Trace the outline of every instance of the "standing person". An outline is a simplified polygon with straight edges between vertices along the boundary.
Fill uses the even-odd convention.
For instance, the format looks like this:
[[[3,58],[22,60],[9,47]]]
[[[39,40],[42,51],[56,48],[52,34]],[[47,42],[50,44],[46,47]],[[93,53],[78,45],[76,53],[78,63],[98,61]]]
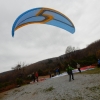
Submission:
[[[54,76],[56,76],[56,69],[54,69],[53,72],[54,72]]]
[[[72,68],[69,64],[67,68],[68,69],[66,69],[68,73],[69,77],[69,81],[71,81],[71,77],[74,81],[74,76],[72,70],[75,68]]]
[[[80,73],[81,73],[80,66],[81,65],[77,63],[77,68]]]
[[[33,71],[32,75],[32,79],[35,83],[35,73]]]
[[[58,72],[60,76],[60,68],[58,66]]]
[[[49,71],[50,79],[52,77],[50,69]]]
[[[100,69],[100,59],[98,59],[98,66]]]
[[[38,72],[36,70],[35,75],[35,77],[38,83]]]
[[[56,68],[56,75],[58,75],[58,68]]]

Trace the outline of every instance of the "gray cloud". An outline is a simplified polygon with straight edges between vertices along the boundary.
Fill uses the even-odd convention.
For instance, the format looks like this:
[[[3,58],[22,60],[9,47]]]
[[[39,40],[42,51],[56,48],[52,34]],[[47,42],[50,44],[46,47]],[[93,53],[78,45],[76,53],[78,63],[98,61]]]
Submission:
[[[10,68],[21,62],[27,64],[33,63],[41,60],[53,57],[56,57],[61,55],[65,53],[65,49],[70,45],[75,47],[84,48],[89,44],[99,39],[100,35],[99,33],[100,29],[100,19],[99,21],[100,15],[100,5],[99,7],[100,2],[99,0],[95,1],[96,0],[60,0],[59,2],[56,0],[48,0],[48,2],[45,0],[32,0],[26,1],[28,0],[19,0],[13,1],[15,0],[1,0],[0,4],[1,4],[0,8],[0,12],[2,12],[0,16],[0,28],[1,26],[0,33],[0,72],[6,71],[12,69]],[[14,21],[21,13],[25,11],[37,7],[46,7],[50,8],[55,9],[63,13],[71,19],[75,26],[76,30],[75,34],[70,34],[70,33],[62,29],[53,26],[47,25],[33,24],[35,25],[29,25],[21,28],[15,32],[15,36],[16,37],[12,38],[11,33],[11,29]]]

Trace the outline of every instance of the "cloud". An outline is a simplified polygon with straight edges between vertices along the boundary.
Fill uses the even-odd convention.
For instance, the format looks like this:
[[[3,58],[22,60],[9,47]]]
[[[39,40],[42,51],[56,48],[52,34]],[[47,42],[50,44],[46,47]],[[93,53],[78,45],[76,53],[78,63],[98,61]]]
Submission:
[[[34,63],[38,61],[53,57],[56,57],[61,55],[64,54],[66,49],[68,45],[75,47],[84,48],[89,44],[99,39],[100,35],[99,33],[100,29],[100,19],[99,21],[100,15],[100,5],[99,7],[100,2],[99,0],[95,1],[96,0],[82,0],[84,1],[78,0],[60,0],[59,2],[56,0],[48,0],[48,2],[45,0],[38,0],[40,1],[34,0],[28,0],[30,1],[22,0],[15,0],[17,1],[11,0],[7,1],[3,0],[1,0],[0,4],[1,4],[0,8],[0,12],[2,12],[0,16],[0,28],[1,26],[0,33],[0,67],[1,65],[0,72],[1,72],[9,70],[14,66],[20,62],[24,62],[27,64]],[[46,7],[50,8],[55,9],[63,13],[68,17],[69,17],[74,24],[76,29],[76,33],[72,34],[62,29],[53,26],[47,25],[33,24],[35,25],[28,25],[24,27],[21,28],[15,32],[15,36],[16,37],[12,38],[11,33],[11,29],[14,21],[21,13],[25,11],[37,7]]]

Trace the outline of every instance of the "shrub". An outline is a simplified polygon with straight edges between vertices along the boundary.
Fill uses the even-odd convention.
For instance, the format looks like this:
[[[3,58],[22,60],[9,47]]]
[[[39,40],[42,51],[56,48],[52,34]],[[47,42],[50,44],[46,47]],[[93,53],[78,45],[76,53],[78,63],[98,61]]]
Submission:
[[[52,85],[51,87],[44,89],[44,92],[49,92],[53,90],[54,89]]]
[[[16,81],[17,85],[22,85],[23,84],[23,80],[21,78],[17,78]]]
[[[44,74],[43,71],[44,70],[39,69],[38,72],[40,76]]]

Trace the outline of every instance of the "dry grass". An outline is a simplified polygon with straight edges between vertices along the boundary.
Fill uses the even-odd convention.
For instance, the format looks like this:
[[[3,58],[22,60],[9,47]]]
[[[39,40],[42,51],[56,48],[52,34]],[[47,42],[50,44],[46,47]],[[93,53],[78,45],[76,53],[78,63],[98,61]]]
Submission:
[[[100,74],[100,68],[95,67],[97,68],[90,70],[88,70],[81,73],[85,74]]]

